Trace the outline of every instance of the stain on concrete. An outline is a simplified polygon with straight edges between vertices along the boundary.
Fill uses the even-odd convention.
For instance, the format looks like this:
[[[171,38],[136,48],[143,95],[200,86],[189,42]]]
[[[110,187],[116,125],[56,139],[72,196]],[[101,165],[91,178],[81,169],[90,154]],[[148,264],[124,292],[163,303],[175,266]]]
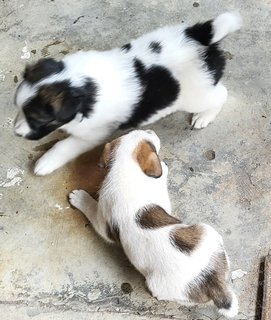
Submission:
[[[65,40],[57,40],[55,41],[54,41],[46,45],[41,49],[41,53],[43,57],[49,56],[50,55],[49,50],[49,49],[51,46],[55,46],[61,44],[65,42]]]
[[[132,292],[133,291],[132,287],[130,283],[122,283],[121,286],[121,290],[126,294],[128,294]]]
[[[73,24],[75,24],[82,18],[84,18],[84,15],[82,15],[80,16],[73,21]]]
[[[62,50],[58,53],[62,53],[61,54],[65,55],[69,54],[69,50]]]
[[[199,7],[199,3],[198,2],[194,2],[193,5],[193,7]]]
[[[228,51],[225,51],[223,52],[226,59],[228,60],[232,60],[234,56],[233,54]]]
[[[33,148],[33,151],[46,151],[48,150],[53,146],[59,141],[59,139],[55,139],[53,140],[48,142],[41,145],[37,146]]]
[[[69,192],[75,189],[83,189],[89,192],[93,197],[97,198],[98,194],[98,191],[105,176],[107,171],[106,169],[98,167],[98,162],[100,158],[103,149],[103,145],[91,151],[86,153],[77,159],[69,165],[69,169],[68,176],[66,180],[65,189]]]
[[[14,81],[14,83],[18,83],[18,76],[16,74],[13,79]]]
[[[213,150],[207,150],[204,155],[205,155],[206,159],[208,159],[210,161],[214,160],[216,155],[215,156],[215,151]]]

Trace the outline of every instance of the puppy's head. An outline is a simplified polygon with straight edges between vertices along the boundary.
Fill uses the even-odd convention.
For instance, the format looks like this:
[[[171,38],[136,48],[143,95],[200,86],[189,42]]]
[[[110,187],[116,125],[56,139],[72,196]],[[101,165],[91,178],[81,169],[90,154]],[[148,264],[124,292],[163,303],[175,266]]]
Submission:
[[[26,67],[24,74],[24,79],[17,89],[15,97],[15,103],[20,109],[15,122],[15,133],[28,139],[40,139],[56,129],[73,120],[78,113],[82,113],[83,116],[86,116],[95,101],[96,87],[90,79],[81,79],[79,86],[73,86],[71,77],[66,69],[65,64],[61,61],[56,61],[52,59],[41,59],[35,64]]]
[[[105,168],[109,168],[114,165],[120,166],[124,163],[132,163],[140,168],[143,173],[148,176],[154,178],[158,178],[162,176],[165,167],[164,163],[161,163],[158,155],[160,148],[160,140],[153,130],[148,130],[145,131],[141,130],[135,130],[131,132],[106,144],[103,152],[99,162],[99,166]]]

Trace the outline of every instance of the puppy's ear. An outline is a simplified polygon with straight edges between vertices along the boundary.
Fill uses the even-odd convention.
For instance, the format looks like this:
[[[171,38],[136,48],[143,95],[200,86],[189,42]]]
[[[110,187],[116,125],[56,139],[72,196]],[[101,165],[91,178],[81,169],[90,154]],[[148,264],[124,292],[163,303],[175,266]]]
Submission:
[[[110,166],[110,162],[111,162],[114,156],[115,151],[118,146],[120,142],[120,138],[118,138],[109,143],[106,143],[103,151],[98,163],[98,167],[103,168],[107,168]]]
[[[97,87],[95,83],[91,79],[87,79],[81,87],[73,87],[70,82],[67,80],[46,85],[42,86],[39,91],[39,95],[42,100],[44,104],[50,105],[55,116],[56,120],[62,123],[66,123],[74,119],[75,115],[79,112],[86,118],[93,107],[93,106],[96,101]]]
[[[24,77],[24,79],[32,84],[34,84],[47,77],[53,74],[55,74],[61,72],[64,68],[64,63],[61,61],[57,61],[51,58],[47,58],[45,59],[40,59],[37,63],[30,65],[26,66],[23,77]]]
[[[39,96],[41,97],[43,103],[50,106],[55,117],[57,121],[62,122],[60,123],[65,123],[72,120],[75,116],[77,112],[81,111],[83,103],[82,103],[84,96],[81,88],[75,88],[71,87],[68,81],[64,81],[46,85],[42,86],[39,92]]]
[[[141,169],[146,175],[150,177],[157,178],[161,177],[162,173],[162,168],[161,163],[154,146],[149,142],[145,140],[138,145],[134,152],[135,158],[139,165]]]

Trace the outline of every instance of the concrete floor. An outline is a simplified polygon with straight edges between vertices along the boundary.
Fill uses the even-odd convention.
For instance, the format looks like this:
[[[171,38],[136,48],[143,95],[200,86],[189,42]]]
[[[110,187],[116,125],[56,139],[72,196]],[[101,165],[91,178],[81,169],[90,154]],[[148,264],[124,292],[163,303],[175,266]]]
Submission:
[[[33,162],[62,135],[54,134],[38,142],[27,141],[14,136],[11,123],[16,113],[13,103],[13,95],[25,64],[45,56],[59,57],[79,49],[106,49],[124,44],[131,38],[160,26],[181,21],[194,22],[211,18],[226,10],[239,9],[244,19],[244,29],[222,41],[228,60],[224,81],[229,90],[228,102],[214,124],[201,131],[190,131],[188,124],[188,116],[180,113],[171,116],[151,126],[161,136],[162,146],[161,154],[170,166],[169,187],[175,213],[189,223],[202,221],[211,224],[222,234],[232,263],[232,270],[241,269],[248,273],[232,282],[240,300],[240,312],[237,319],[259,319],[259,310],[256,306],[260,260],[271,248],[271,189],[270,108],[271,0],[226,1],[150,0],[125,1],[85,0],[79,1],[65,0],[13,0],[0,2],[0,133],[0,308],[1,320],[48,319],[140,319],[171,319],[194,320],[221,319],[211,307],[186,308],[174,303],[159,302],[152,298],[145,289],[144,280],[131,266],[120,249],[106,244],[97,236],[82,214],[70,208],[67,199],[68,192],[74,188],[85,188],[94,192],[103,173],[96,170],[95,163],[100,149],[86,155],[48,177],[36,177],[32,175]],[[208,160],[208,150],[215,150],[215,160]]]

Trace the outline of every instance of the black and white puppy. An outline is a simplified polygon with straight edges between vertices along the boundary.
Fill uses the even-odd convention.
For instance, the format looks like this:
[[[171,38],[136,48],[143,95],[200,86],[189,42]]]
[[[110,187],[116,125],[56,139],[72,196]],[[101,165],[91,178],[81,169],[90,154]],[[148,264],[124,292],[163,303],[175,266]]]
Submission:
[[[171,208],[167,185],[168,167],[159,159],[160,141],[157,135],[152,131],[135,130],[106,144],[100,162],[108,171],[99,191],[99,198],[98,202],[83,190],[74,190],[69,194],[70,203],[83,212],[99,235],[109,243],[120,242],[127,256],[136,269],[144,275],[148,287],[153,296],[160,300],[169,300],[184,304],[195,304],[213,301],[219,312],[226,317],[234,317],[238,312],[238,301],[229,284],[229,260],[224,248],[222,237],[210,226],[206,224],[186,225],[171,215]]]
[[[126,128],[149,124],[177,110],[193,113],[192,124],[197,129],[207,126],[220,111],[227,97],[227,91],[220,81],[225,65],[225,59],[217,43],[228,34],[240,28],[242,18],[236,13],[223,13],[215,19],[189,27],[182,25],[161,28],[130,42],[122,47],[103,52],[94,51],[80,52],[66,56],[61,62],[50,59],[42,59],[35,64],[26,67],[23,80],[16,92],[15,103],[20,109],[15,124],[15,133],[29,139],[40,139],[58,128],[64,129],[70,136],[57,144],[37,161],[34,173],[45,176],[81,154],[103,142],[112,132],[119,128]]]

